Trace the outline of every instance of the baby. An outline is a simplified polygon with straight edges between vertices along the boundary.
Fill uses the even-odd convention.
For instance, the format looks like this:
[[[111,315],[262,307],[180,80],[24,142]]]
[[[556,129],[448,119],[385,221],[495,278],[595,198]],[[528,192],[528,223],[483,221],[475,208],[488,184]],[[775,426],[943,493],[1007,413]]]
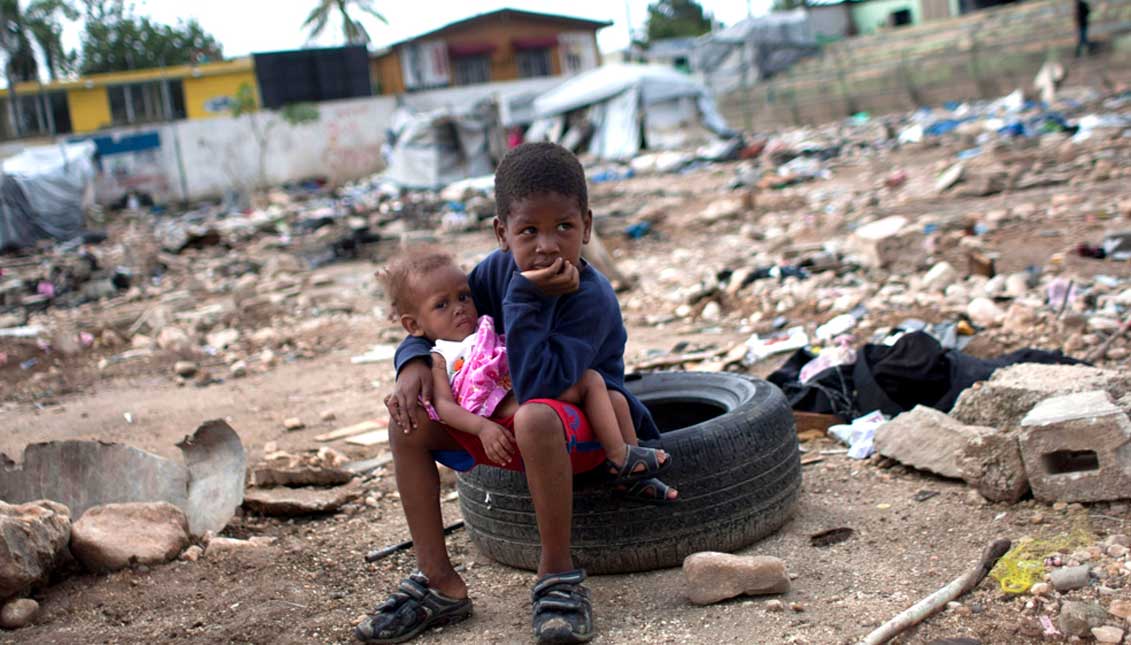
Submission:
[[[432,341],[433,397],[427,413],[435,420],[479,440],[459,441],[471,458],[454,459],[449,455],[437,455],[437,459],[458,470],[465,470],[484,462],[514,470],[522,469],[512,430],[519,404],[511,388],[504,337],[496,333],[490,316],[479,318],[466,275],[456,267],[451,257],[437,250],[418,249],[393,260],[378,276],[392,302],[393,312],[408,333]],[[605,468],[613,481],[613,491],[620,496],[656,504],[673,503],[679,493],[655,477],[670,465],[670,458],[664,451],[639,446],[626,398],[617,391],[610,391],[599,372],[589,369],[578,382],[555,398],[582,407],[606,456]]]

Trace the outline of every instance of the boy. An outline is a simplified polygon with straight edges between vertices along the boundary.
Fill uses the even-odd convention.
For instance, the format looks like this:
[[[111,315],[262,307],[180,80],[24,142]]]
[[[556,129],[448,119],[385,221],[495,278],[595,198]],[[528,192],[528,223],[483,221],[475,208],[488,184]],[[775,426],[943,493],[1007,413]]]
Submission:
[[[532,598],[534,633],[542,643],[580,643],[593,638],[591,609],[584,571],[574,568],[570,554],[573,473],[584,468],[585,454],[570,449],[593,435],[578,409],[549,399],[575,385],[588,368],[601,373],[609,389],[625,399],[640,439],[659,438],[657,427],[644,406],[625,390],[623,352],[627,337],[616,298],[608,280],[580,260],[581,247],[588,242],[592,224],[584,172],[571,152],[552,143],[524,144],[506,154],[495,173],[497,216],[492,226],[500,246],[468,275],[477,312],[493,317],[498,332],[506,335],[512,383],[520,408],[514,416],[514,439],[524,463],[539,528],[542,550]],[[417,398],[430,403],[432,376],[428,363],[429,343],[411,336],[397,349],[397,385],[385,401],[390,413],[390,439],[395,461],[397,483],[420,569],[356,628],[356,637],[370,643],[401,642],[433,627],[455,623],[472,615],[466,585],[451,565],[443,538],[438,475],[432,453],[462,450],[444,427],[429,420]]]

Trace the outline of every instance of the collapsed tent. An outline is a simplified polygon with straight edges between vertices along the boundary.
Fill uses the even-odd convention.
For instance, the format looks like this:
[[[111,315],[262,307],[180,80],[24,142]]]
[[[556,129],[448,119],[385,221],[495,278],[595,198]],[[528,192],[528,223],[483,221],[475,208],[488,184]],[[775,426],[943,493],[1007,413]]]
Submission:
[[[463,179],[491,174],[504,149],[503,131],[499,123],[497,109],[493,101],[481,101],[465,111],[443,108],[422,112],[416,112],[406,107],[399,108],[392,117],[392,124],[386,133],[387,145],[386,155],[388,167],[384,177],[404,188],[434,190]]]
[[[526,134],[526,141],[551,140],[575,150],[587,149],[590,154],[607,159],[625,159],[633,157],[643,149],[674,149],[709,139],[708,132],[725,137],[733,136],[704,86],[684,74],[666,66],[621,64],[605,66],[583,73],[538,97],[533,104],[538,119]]]
[[[93,201],[94,162],[95,144],[89,141],[76,143],[28,148],[3,162],[0,178],[0,251],[28,247],[43,239],[69,240],[77,236],[83,230],[85,206]]]
[[[807,12],[801,9],[791,11],[774,12],[765,16],[745,19],[725,29],[703,36],[698,40],[692,53],[692,68],[701,75],[705,83],[717,97],[785,70],[802,58],[820,51]]]

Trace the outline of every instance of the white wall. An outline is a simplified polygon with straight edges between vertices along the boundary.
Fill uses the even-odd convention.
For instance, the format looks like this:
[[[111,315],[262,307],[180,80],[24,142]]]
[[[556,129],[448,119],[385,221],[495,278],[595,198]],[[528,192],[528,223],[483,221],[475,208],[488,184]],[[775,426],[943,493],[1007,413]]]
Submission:
[[[122,128],[98,132],[97,136],[115,136],[156,131],[160,137],[160,149],[112,155],[103,159],[103,173],[96,181],[97,200],[105,205],[114,202],[130,191],[149,193],[157,202],[207,199],[221,196],[230,190],[245,190],[313,177],[326,177],[333,183],[338,184],[379,172],[384,166],[381,151],[390,117],[396,106],[396,100],[387,96],[318,103],[319,120],[297,126],[287,123],[278,113],[266,111],[236,118],[228,117]]]

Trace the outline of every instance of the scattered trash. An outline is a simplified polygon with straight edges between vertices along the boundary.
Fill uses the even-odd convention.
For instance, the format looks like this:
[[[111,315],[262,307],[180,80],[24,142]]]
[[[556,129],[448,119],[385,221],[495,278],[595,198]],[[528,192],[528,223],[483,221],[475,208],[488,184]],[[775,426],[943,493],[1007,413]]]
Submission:
[[[806,347],[809,343],[809,338],[802,327],[793,327],[781,333],[766,337],[761,337],[756,334],[746,341],[747,353],[745,364],[750,365],[758,362],[771,355],[792,351]]]
[[[874,441],[876,430],[888,420],[879,411],[875,411],[855,419],[849,424],[840,424],[832,426],[828,429],[828,433],[849,446],[848,456],[855,459],[865,459],[869,457],[875,452]]]

